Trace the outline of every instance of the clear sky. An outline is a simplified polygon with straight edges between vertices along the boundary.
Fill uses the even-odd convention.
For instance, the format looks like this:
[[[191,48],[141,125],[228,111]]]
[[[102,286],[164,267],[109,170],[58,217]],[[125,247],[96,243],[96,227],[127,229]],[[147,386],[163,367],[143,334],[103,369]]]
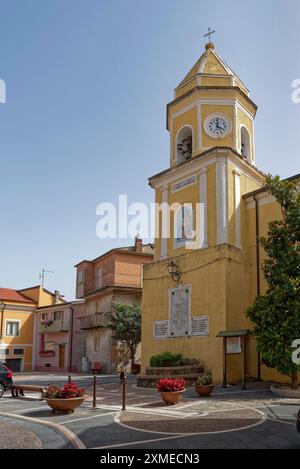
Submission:
[[[96,237],[96,205],[103,201],[116,202],[119,193],[128,194],[129,201],[152,202],[154,194],[147,184],[147,177],[169,167],[169,137],[165,127],[165,106],[173,98],[173,90],[203,52],[205,41],[202,36],[210,25],[217,31],[214,37],[216,50],[243,80],[259,108],[256,120],[256,162],[259,168],[285,177],[299,173],[300,106],[291,102],[292,81],[300,77],[300,0],[253,0],[249,2],[237,0],[150,0],[0,0],[0,78],[5,80],[7,88],[7,104],[0,104],[0,214],[0,287],[22,288],[39,283],[39,272],[44,268],[56,272],[47,276],[45,286],[50,289],[58,289],[69,298],[74,298],[75,276],[74,264],[83,259],[93,258],[114,246],[132,244],[131,240],[102,240]]]

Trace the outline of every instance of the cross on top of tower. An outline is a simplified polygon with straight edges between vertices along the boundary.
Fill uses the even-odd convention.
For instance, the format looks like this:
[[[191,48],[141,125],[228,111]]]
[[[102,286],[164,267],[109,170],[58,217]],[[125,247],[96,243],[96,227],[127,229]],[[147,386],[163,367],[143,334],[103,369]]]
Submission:
[[[203,34],[203,37],[208,37],[209,41],[209,45],[211,42],[211,35],[215,33],[217,31],[213,30],[213,32],[209,26],[208,30],[208,34],[207,32],[204,36]]]

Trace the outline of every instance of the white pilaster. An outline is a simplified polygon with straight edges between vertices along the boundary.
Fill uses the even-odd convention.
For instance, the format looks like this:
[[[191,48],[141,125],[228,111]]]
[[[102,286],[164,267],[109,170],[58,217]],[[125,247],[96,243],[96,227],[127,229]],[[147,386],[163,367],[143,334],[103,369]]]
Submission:
[[[168,218],[169,212],[167,208],[168,198],[168,186],[164,186],[162,192],[162,214],[161,235],[161,249],[160,258],[163,259],[167,258],[168,238],[167,236],[168,232],[168,226],[169,222]]]
[[[201,112],[201,103],[197,103],[197,108],[196,106],[197,114],[197,149],[200,149],[202,144],[202,131]]]
[[[222,244],[228,242],[228,186],[227,169],[226,158],[219,156],[216,162],[216,191],[217,225],[217,244]]]
[[[200,236],[199,243],[202,250],[208,247],[208,237],[207,214],[207,178],[208,170],[205,166],[199,173],[199,198],[201,214],[200,219],[200,232]]]
[[[233,127],[234,135],[235,147],[236,151],[240,152],[240,150],[238,140],[238,121],[237,123],[238,115],[237,103],[235,100],[234,107],[234,118]]]
[[[241,248],[241,190],[240,186],[241,182],[240,181],[241,173],[238,169],[234,169],[234,187],[235,195],[234,193],[235,215],[235,246],[239,248]]]
[[[170,138],[170,166],[174,165],[173,164],[174,149],[173,146],[173,119],[171,118],[170,126],[170,130],[169,134]]]

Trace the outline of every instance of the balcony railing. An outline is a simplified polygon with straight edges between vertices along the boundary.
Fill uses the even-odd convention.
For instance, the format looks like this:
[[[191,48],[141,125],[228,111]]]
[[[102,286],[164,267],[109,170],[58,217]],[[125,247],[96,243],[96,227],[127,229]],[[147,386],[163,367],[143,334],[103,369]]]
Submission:
[[[82,317],[80,321],[80,328],[83,330],[87,329],[103,327],[107,327],[109,320],[107,314],[103,313],[95,313]]]
[[[39,325],[38,329],[39,333],[51,333],[64,332],[68,332],[69,330],[69,321],[66,321],[62,319],[56,319],[58,320],[46,321],[40,322]]]

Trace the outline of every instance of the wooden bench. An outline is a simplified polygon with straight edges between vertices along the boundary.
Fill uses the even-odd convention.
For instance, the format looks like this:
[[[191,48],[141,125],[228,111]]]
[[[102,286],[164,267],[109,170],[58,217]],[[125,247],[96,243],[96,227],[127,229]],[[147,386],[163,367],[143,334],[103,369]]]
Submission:
[[[25,391],[41,392],[41,396],[40,400],[42,400],[45,389],[46,388],[42,386],[32,385],[13,385],[11,389],[11,393],[13,398],[17,398],[19,397],[19,393],[22,397],[25,397],[24,392]]]
[[[95,372],[98,372],[100,374],[102,370],[102,363],[100,362],[94,362],[96,363],[92,364],[91,369],[91,373],[95,374]]]

